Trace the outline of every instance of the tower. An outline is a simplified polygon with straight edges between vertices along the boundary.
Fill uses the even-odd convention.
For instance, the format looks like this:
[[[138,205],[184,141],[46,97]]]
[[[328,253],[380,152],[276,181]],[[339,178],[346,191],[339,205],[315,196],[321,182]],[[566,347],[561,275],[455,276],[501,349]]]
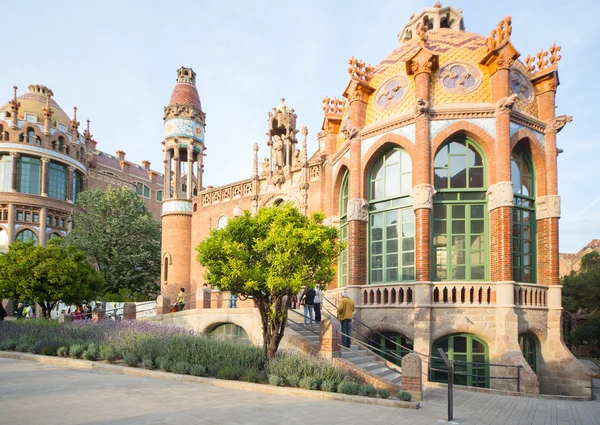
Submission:
[[[177,72],[177,81],[168,106],[164,110],[164,163],[165,167],[164,196],[162,209],[161,290],[163,296],[175,298],[180,288],[185,288],[186,294],[190,292],[191,231],[192,199],[202,187],[202,160],[204,147],[205,114],[202,110],[199,97],[195,84],[196,73],[190,68],[181,67]]]

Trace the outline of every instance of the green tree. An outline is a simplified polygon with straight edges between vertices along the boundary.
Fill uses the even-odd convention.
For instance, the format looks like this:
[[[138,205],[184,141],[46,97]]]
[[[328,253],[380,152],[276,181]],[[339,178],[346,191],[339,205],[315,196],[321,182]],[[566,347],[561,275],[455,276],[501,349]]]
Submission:
[[[575,345],[583,345],[587,343],[591,348],[593,353],[598,354],[600,346],[600,312],[596,311],[589,316],[587,320],[576,327],[570,332],[567,338],[567,343]]]
[[[337,243],[338,232],[335,228],[323,225],[324,214],[313,214],[310,218],[303,216],[292,204],[283,204],[277,207],[261,208],[254,217],[247,211],[240,217],[230,220],[226,228],[213,230],[208,238],[201,242],[197,248],[199,261],[206,269],[205,277],[210,285],[224,291],[228,291],[252,298],[260,313],[262,324],[264,354],[268,358],[274,357],[283,336],[292,294],[299,292],[304,285],[311,288],[318,284],[327,284],[334,276],[333,264],[340,248]]]
[[[123,294],[125,291],[132,300],[136,293],[142,294],[149,300],[160,293],[160,255],[161,235],[160,224],[154,220],[141,199],[129,189],[123,187],[118,189],[110,188],[104,191],[98,189],[85,191],[78,195],[77,204],[85,210],[73,213],[74,229],[65,239],[65,243],[73,245],[81,250],[96,264],[106,281],[105,291],[109,294]]]
[[[563,306],[566,311],[576,312],[580,309],[586,310],[588,313],[592,313],[600,307],[600,253],[593,251],[582,256],[581,267],[578,272],[573,272],[563,278]]]
[[[85,301],[91,301],[102,292],[103,278],[89,263],[85,255],[75,247],[69,246],[62,246],[59,241],[50,240],[46,246],[35,246],[31,243],[15,243],[10,246],[7,253],[0,254],[0,298],[24,299],[34,301],[41,306],[45,317],[50,317],[50,313],[55,303],[61,300],[68,304],[79,304]]]

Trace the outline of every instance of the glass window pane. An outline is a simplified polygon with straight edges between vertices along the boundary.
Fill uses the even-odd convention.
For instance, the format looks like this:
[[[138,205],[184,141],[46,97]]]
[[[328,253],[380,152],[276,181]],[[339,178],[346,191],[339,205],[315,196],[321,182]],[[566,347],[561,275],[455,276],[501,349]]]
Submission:
[[[466,162],[464,156],[450,156],[450,177],[451,181],[450,183],[450,187],[455,188],[466,188]]]
[[[410,192],[412,188],[412,174],[408,173],[407,174],[403,174],[401,177],[401,193],[405,194]]]
[[[408,238],[403,238],[402,241],[402,247],[403,251],[410,251],[415,249],[414,246],[414,237],[410,237]]]
[[[521,192],[521,173],[519,168],[519,164],[513,159],[511,161],[511,178],[513,185],[513,189],[514,193],[520,194]]]
[[[437,234],[445,234],[446,232],[446,221],[440,220],[435,220],[434,223],[434,233]]]
[[[401,159],[401,169],[403,173],[407,173],[412,171],[412,166],[410,157],[407,152],[403,151],[402,150]]]
[[[465,232],[465,221],[463,220],[452,220],[452,230],[453,234],[464,234]]]
[[[448,166],[448,145],[446,145],[441,148],[435,156],[434,161],[434,167],[437,168],[443,168]]]
[[[482,220],[471,220],[471,233],[484,233],[484,221]]]
[[[459,155],[466,155],[467,152],[465,144],[463,141],[454,141],[449,144],[449,151],[450,155],[458,154]]]
[[[387,269],[386,272],[386,280],[387,282],[394,281],[398,281],[398,270],[397,268],[393,268],[391,269]]]
[[[410,252],[408,253],[404,253],[403,256],[402,260],[403,262],[403,266],[410,266],[414,265],[415,260],[415,256],[414,252]]]
[[[400,171],[399,164],[395,164],[390,166],[386,166],[385,170],[386,174],[385,179],[385,196],[386,198],[395,196],[400,194]]]
[[[389,253],[394,253],[398,252],[398,240],[396,239],[392,240],[387,240],[386,243],[386,252]]]
[[[411,208],[407,208],[402,210],[402,219],[404,223],[410,222],[414,221],[414,210]]]
[[[400,151],[396,149],[391,151],[385,156],[385,161],[386,165],[389,164],[394,164],[399,163],[400,159]]]
[[[383,252],[383,246],[382,242],[373,242],[371,245],[371,252],[372,256],[374,253],[375,255],[384,253]]]
[[[469,187],[472,188],[480,188],[484,186],[483,172],[483,168],[471,168],[469,171]]]
[[[465,218],[465,205],[453,205],[452,208],[452,218],[454,219],[461,218]]]
[[[452,239],[452,247],[455,249],[465,249],[465,236],[457,235],[459,236],[453,236]]]
[[[484,236],[471,236],[471,249],[476,250],[483,250],[484,248]]]
[[[386,268],[390,269],[393,268],[397,268],[399,264],[398,263],[398,256],[397,254],[394,254],[390,255],[386,255]]]
[[[471,266],[471,279],[483,280],[485,277],[485,266],[481,265],[482,266]]]
[[[371,268],[374,269],[380,269],[383,267],[382,256],[380,255],[372,255],[371,258]]]
[[[446,218],[446,206],[442,205],[434,205],[433,213],[434,217],[434,218],[439,219]]]
[[[452,263],[454,264],[463,265],[461,264],[466,264],[466,252],[463,250],[454,250],[453,252],[452,259]]]
[[[402,236],[405,237],[413,237],[415,234],[414,223],[406,223],[408,224],[403,224],[402,229]]]
[[[372,199],[380,199],[384,197],[384,184],[383,180],[380,180],[373,182],[372,189]]]
[[[483,251],[474,251],[476,252],[471,252],[470,259],[472,265],[484,264],[484,260],[485,256]]]
[[[482,205],[471,205],[470,210],[471,208],[471,218],[484,218],[484,206]]]
[[[453,341],[454,345],[453,347],[454,349],[454,353],[466,353],[467,351],[467,338],[463,336],[455,336]],[[453,359],[458,360],[456,357]],[[465,360],[467,359],[463,359],[461,360]]]
[[[443,189],[448,187],[448,170],[446,169],[439,168],[435,168],[434,173],[434,185],[436,189]]]
[[[465,276],[466,271],[465,266],[453,266],[452,273],[452,279],[463,280],[466,278],[466,274]]]
[[[374,283],[381,283],[382,281],[382,277],[383,275],[382,270],[372,270],[371,273],[371,282]]]

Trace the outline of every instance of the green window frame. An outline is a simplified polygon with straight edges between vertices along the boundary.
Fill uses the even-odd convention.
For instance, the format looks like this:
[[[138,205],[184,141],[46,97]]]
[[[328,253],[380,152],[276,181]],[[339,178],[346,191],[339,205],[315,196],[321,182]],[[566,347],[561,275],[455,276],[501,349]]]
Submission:
[[[139,183],[139,181],[136,185],[136,192],[137,194],[146,198],[150,198],[150,188],[142,183]]]
[[[537,278],[536,261],[536,232],[534,172],[530,156],[522,147],[516,146],[511,156],[511,179],[513,183],[514,197],[514,204],[512,217],[513,223],[512,233],[513,239],[513,280],[522,283],[535,283]]]
[[[32,230],[28,229],[25,229],[21,231],[16,235],[15,240],[21,242],[29,242],[33,241],[34,245],[38,245],[39,240],[38,239],[38,238]]]
[[[161,190],[157,190],[156,193],[156,201],[158,202],[162,202],[163,198],[163,191]]]
[[[537,373],[536,369],[537,363],[537,351],[535,339],[529,335],[525,334],[519,334],[519,344],[524,357],[527,362],[534,372]]]
[[[369,344],[374,348],[376,353],[385,359],[401,367],[401,360],[405,355],[410,353],[414,348],[414,344],[412,340],[400,333],[388,332],[381,333],[372,335]]]
[[[448,373],[444,371],[446,367],[443,361],[439,356],[438,348],[442,348],[449,360],[453,362],[453,380],[454,384],[474,387],[489,388],[489,349],[487,343],[474,335],[465,333],[459,333],[445,336],[436,340],[432,346],[432,352],[430,376],[430,381],[448,383]]]
[[[41,159],[25,156],[20,156],[18,163],[18,192],[39,195],[41,186]]]
[[[67,168],[63,165],[57,163],[51,162],[48,168],[48,197],[60,200],[65,201],[67,197]]]
[[[415,224],[413,202],[409,195],[412,189],[412,162],[410,156],[404,149],[394,148],[384,153],[371,169],[369,176],[369,284],[404,282],[415,280]]]
[[[488,217],[486,197],[486,168],[485,159],[481,151],[474,142],[467,138],[462,137],[449,140],[436,153],[434,160],[435,190],[432,224],[432,272],[433,280],[438,281],[450,280],[455,281],[485,280],[489,279]]]
[[[217,326],[210,331],[209,335],[210,337],[224,340],[240,344],[250,344],[250,340],[246,331],[242,327],[232,323],[224,323]]]
[[[11,178],[11,158],[8,154],[0,155],[0,192],[7,192],[10,190]]]
[[[348,232],[347,209],[349,194],[349,173],[347,171],[343,178],[340,191],[339,207],[340,213],[340,242],[348,243]],[[338,287],[346,287],[348,284],[348,248],[347,245],[338,257]]]

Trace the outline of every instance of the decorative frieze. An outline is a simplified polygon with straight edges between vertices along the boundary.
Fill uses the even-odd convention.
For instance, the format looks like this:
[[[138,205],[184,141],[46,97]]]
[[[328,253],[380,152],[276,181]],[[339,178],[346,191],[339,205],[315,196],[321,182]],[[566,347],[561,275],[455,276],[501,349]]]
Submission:
[[[410,195],[411,198],[413,198],[413,206],[414,210],[424,208],[429,209],[433,209],[433,198],[436,192],[432,185],[424,184],[420,184],[414,186]]]
[[[347,213],[347,217],[348,221],[358,220],[359,221],[368,221],[368,212],[369,204],[366,199],[358,198],[353,198],[348,201]]]
[[[559,195],[548,195],[536,198],[536,219],[539,220],[549,218],[560,218],[561,214],[561,204]]]
[[[165,200],[162,205],[162,215],[171,214],[179,214],[192,215],[192,202],[188,200]]]
[[[490,186],[487,192],[488,200],[488,211],[491,211],[497,208],[507,206],[513,207],[514,203],[514,196],[513,185],[511,181],[505,181],[503,182],[499,182]]]

